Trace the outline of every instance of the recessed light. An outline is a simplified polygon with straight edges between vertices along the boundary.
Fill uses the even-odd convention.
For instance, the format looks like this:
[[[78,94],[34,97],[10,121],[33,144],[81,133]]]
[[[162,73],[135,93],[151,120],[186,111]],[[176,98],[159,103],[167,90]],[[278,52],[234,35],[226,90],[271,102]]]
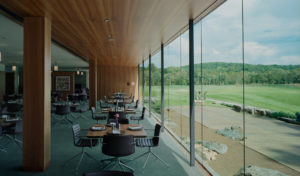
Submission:
[[[114,41],[116,39],[112,38],[108,38],[108,41]]]
[[[108,18],[103,21],[107,23],[110,22],[110,18],[109,20]]]

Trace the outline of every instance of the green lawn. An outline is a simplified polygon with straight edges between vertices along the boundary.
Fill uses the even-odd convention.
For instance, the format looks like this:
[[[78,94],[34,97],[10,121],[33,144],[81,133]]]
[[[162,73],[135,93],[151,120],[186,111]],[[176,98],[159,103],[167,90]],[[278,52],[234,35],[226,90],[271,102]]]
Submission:
[[[252,106],[269,109],[275,111],[281,111],[289,113],[294,113],[300,111],[300,85],[247,85],[245,88],[245,98],[246,106]],[[203,86],[203,90],[207,92],[207,98],[242,104],[242,86],[232,85],[225,86]],[[165,86],[165,100],[166,106],[171,105],[169,106],[188,105],[189,103],[189,86],[181,86],[173,85],[171,86]],[[160,86],[152,86],[152,97],[160,97]],[[200,86],[195,86],[195,91],[200,90]],[[147,86],[144,90],[149,90]]]

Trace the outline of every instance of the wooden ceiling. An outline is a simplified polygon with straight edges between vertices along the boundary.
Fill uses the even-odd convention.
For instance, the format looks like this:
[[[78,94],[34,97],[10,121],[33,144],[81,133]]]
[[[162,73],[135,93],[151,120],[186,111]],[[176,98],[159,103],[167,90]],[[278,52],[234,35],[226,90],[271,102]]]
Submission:
[[[99,65],[122,66],[135,66],[139,63],[151,53],[160,48],[160,43],[165,43],[178,33],[182,29],[186,27],[190,18],[202,18],[225,1],[223,0],[0,0],[0,5],[20,17],[39,16],[47,16],[52,22],[52,38],[58,41],[80,56],[86,59],[98,59]],[[114,38],[114,41],[108,41],[108,38]],[[110,19],[110,22],[105,22],[105,19]]]

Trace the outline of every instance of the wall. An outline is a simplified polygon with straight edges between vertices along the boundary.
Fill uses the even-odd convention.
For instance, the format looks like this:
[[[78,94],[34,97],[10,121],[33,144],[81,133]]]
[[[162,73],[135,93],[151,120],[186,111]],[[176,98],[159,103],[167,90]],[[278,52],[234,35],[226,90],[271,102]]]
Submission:
[[[74,93],[74,72],[52,72],[52,92],[63,93],[64,96],[68,94],[70,94]],[[71,78],[70,83],[71,81],[70,91],[65,92],[57,91],[56,90],[56,76],[70,76],[70,80]]]
[[[136,67],[122,67],[102,66],[98,66],[97,71],[97,98],[102,100],[105,95],[110,95],[116,92],[121,92],[119,91],[125,92],[129,96],[131,91],[135,97],[136,100],[138,96],[138,68]],[[135,82],[135,86],[128,86],[127,83],[134,82]]]

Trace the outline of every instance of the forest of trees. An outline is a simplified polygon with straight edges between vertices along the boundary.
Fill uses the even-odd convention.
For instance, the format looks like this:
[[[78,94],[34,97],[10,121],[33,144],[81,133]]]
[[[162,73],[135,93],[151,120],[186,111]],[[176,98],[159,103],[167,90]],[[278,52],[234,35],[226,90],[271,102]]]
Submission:
[[[300,65],[257,65],[245,64],[245,84],[293,84],[300,83]],[[242,84],[243,71],[243,65],[240,63],[232,63],[214,62],[209,63],[202,63],[203,83],[205,85],[227,85]],[[181,67],[171,67],[165,68],[165,85],[189,85],[189,66],[183,66]],[[152,85],[161,85],[160,78],[161,70],[152,63],[151,68]],[[201,64],[195,64],[195,73],[194,77],[196,86],[197,85],[201,84]],[[149,68],[145,68],[145,85],[149,85]]]

